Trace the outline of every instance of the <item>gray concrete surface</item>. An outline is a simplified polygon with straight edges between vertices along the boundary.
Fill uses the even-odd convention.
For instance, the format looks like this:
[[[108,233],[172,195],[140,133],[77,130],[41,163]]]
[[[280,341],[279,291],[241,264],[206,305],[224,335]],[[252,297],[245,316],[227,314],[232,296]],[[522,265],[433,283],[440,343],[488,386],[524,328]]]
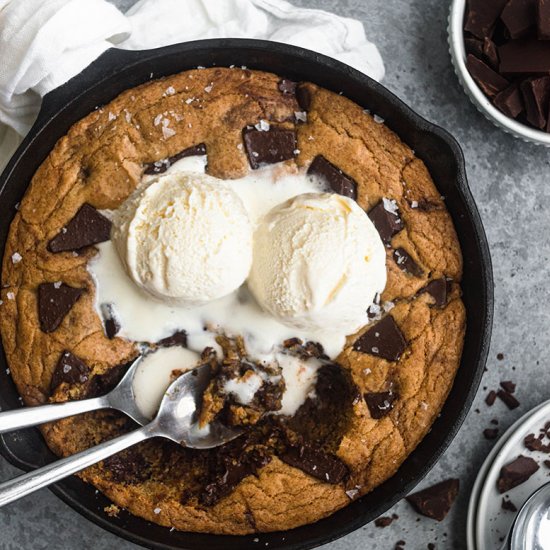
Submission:
[[[525,412],[550,396],[550,380],[545,352],[550,346],[550,323],[548,271],[550,252],[550,218],[549,151],[520,142],[496,129],[479,114],[462,92],[451,68],[446,42],[446,22],[449,0],[295,0],[299,5],[331,10],[363,21],[369,37],[379,46],[388,70],[384,83],[421,114],[451,131],[464,148],[470,184],[482,215],[493,255],[496,289],[495,325],[489,362],[483,385],[495,388],[500,380],[512,379],[518,382],[517,395],[521,402],[519,409],[508,411],[500,401],[490,410],[483,402],[485,392],[480,390],[473,408],[454,442],[421,485],[426,486],[449,476],[459,477],[461,481],[460,495],[448,517],[441,524],[418,516],[402,501],[392,510],[400,519],[386,529],[367,526],[334,543],[325,546],[326,550],[392,550],[397,541],[404,539],[408,550],[425,549],[430,541],[440,549],[465,549],[465,527],[468,498],[477,471],[493,443],[485,440],[480,433],[496,415],[501,419],[501,432]],[[58,549],[129,550],[137,547],[118,539],[86,521],[47,491],[42,491],[0,511],[0,548],[5,549]],[[0,478],[6,479],[17,474],[16,470],[0,460]],[[134,0],[114,0],[120,7],[129,7]],[[495,359],[500,351],[506,356],[502,362]]]

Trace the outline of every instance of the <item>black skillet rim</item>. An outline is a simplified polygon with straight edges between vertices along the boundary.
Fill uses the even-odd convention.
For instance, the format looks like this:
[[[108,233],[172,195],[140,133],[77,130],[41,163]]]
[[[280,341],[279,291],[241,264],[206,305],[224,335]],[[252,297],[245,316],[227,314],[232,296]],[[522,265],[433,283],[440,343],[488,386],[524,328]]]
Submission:
[[[46,131],[51,130],[60,118],[64,128],[58,137],[65,134],[67,127],[62,118],[71,114],[73,122],[88,113],[75,114],[78,108],[104,93],[103,86],[113,88],[107,95],[112,98],[122,91],[149,79],[137,75],[147,67],[155,69],[165,61],[176,64],[153,73],[156,78],[197,66],[229,65],[228,61],[218,61],[229,56],[252,69],[263,69],[297,79],[306,73],[317,72],[317,76],[304,78],[336,91],[344,91],[347,96],[366,107],[372,105],[367,98],[378,104],[376,112],[385,117],[387,125],[408,141],[402,134],[413,132],[416,136],[413,140],[428,142],[426,154],[447,154],[453,183],[449,189],[456,192],[464,210],[457,218],[449,207],[463,248],[460,223],[467,219],[474,248],[479,257],[479,284],[475,317],[478,330],[476,348],[472,353],[475,363],[465,387],[459,392],[454,387],[439,417],[450,417],[446,430],[438,430],[442,418],[437,419],[432,430],[403,464],[395,475],[368,495],[323,520],[288,531],[247,536],[208,535],[172,532],[123,512],[122,518],[109,518],[101,508],[110,502],[101,495],[95,497],[95,505],[89,498],[94,489],[74,477],[50,488],[53,492],[74,509],[98,525],[126,539],[149,548],[176,549],[186,548],[235,549],[257,548],[268,543],[268,548],[306,549],[325,544],[357,529],[383,513],[404,496],[427,474],[451,442],[468,413],[482,376],[489,348],[493,311],[493,282],[491,261],[488,244],[478,211],[467,183],[463,155],[459,145],[449,133],[419,116],[388,90],[367,76],[336,60],[305,49],[273,42],[245,39],[211,39],[178,44],[153,50],[137,51],[109,50],[79,75],[46,96],[36,122],[0,177],[0,198],[14,186],[21,187],[18,192],[21,197],[28,184],[28,177],[24,186],[11,181],[18,178],[21,167],[33,151],[38,156],[30,163],[38,167],[51,148],[39,145]],[[16,392],[9,376],[0,370],[0,407],[15,407]],[[11,450],[9,435],[0,437],[0,454],[15,466],[29,470],[30,463]],[[148,536],[128,530],[127,524],[141,522],[140,531],[156,531],[165,541],[154,540]],[[365,92],[365,99],[360,99],[345,91],[354,87]],[[400,474],[409,463],[417,471],[406,479]],[[465,369],[466,351],[469,341],[467,332],[459,377]],[[6,218],[0,239],[3,249],[6,230],[13,215]],[[288,63],[286,70],[271,68],[282,63]],[[423,158],[429,168],[434,159]],[[385,486],[390,488],[389,495],[383,496]],[[2,349],[0,362],[6,364]],[[90,502],[82,503],[83,493]],[[430,450],[429,444],[436,444],[438,448]],[[206,65],[206,59],[217,59]],[[21,431],[15,437],[25,437]],[[427,460],[419,460],[427,454]],[[87,112],[94,108],[88,105]]]

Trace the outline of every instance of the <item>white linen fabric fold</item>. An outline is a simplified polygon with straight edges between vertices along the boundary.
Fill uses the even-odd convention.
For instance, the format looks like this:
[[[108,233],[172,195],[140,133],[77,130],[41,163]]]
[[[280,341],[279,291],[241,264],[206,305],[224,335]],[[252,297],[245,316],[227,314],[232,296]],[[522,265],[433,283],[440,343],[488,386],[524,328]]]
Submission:
[[[0,171],[36,118],[42,97],[80,72],[108,48],[146,49],[197,39],[227,37],[265,39],[297,45],[334,57],[379,80],[384,77],[384,66],[376,46],[367,41],[362,23],[319,10],[298,8],[282,0],[141,0],[125,14],[105,0],[0,0]]]

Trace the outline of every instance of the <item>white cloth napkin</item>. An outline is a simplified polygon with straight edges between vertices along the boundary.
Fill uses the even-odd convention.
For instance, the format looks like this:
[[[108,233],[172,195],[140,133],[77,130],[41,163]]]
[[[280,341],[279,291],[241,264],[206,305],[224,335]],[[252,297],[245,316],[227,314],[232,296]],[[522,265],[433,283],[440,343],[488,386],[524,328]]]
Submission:
[[[369,42],[359,21],[341,17],[319,10],[297,8],[282,0],[140,0],[125,15],[105,0],[0,0],[0,171],[35,120],[43,96],[76,75],[108,48],[147,49],[202,38],[233,37],[267,39],[301,46],[336,58],[379,80],[384,77],[384,66],[376,46]]]

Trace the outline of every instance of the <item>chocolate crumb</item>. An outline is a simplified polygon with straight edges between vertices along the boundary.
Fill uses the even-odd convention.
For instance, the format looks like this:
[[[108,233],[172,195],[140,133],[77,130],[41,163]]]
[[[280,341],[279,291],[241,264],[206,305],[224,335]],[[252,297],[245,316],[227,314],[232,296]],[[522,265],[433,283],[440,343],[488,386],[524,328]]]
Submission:
[[[501,505],[501,508],[504,510],[513,512],[517,512],[517,508],[511,500],[505,498],[507,497],[503,497]]]
[[[381,528],[385,528],[389,526],[394,520],[394,518],[389,516],[381,516],[374,521],[375,526]]]
[[[483,433],[484,437],[489,440],[493,440],[497,438],[499,432],[498,428],[488,428],[483,431]]]
[[[504,358],[504,354],[502,353],[497,353],[497,360],[502,361]]]

